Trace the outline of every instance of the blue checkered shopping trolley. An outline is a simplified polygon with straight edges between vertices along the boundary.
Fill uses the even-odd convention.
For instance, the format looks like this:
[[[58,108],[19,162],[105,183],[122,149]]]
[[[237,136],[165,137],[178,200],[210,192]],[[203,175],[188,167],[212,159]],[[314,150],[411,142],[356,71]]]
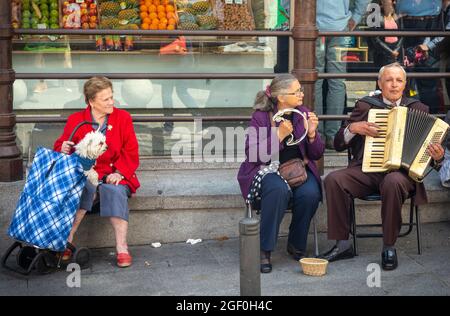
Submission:
[[[80,203],[81,195],[87,179],[84,173],[83,162],[78,155],[68,155],[44,148],[39,147],[34,158],[23,190],[18,200],[15,212],[8,230],[8,235],[12,237],[15,241],[2,258],[2,267],[24,274],[28,274],[35,268],[41,273],[47,273],[60,266],[61,262],[61,253],[68,247],[77,252],[75,257],[79,263],[86,265],[89,261],[90,254],[86,248],[74,249],[72,245],[68,244],[67,240],[72,227],[75,215]],[[7,263],[8,258],[16,248],[19,249],[16,258],[17,265],[23,269],[11,268]],[[93,124],[89,122],[82,122],[73,130],[70,141],[77,129],[83,124]]]

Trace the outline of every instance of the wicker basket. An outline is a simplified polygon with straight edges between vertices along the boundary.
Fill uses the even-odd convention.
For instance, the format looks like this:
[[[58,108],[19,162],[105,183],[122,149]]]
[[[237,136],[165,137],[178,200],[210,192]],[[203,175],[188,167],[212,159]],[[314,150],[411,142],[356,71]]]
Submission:
[[[327,264],[328,266],[328,261],[323,259],[309,258],[304,258],[300,260],[299,261],[301,266],[304,274],[314,276],[322,276],[326,274]]]

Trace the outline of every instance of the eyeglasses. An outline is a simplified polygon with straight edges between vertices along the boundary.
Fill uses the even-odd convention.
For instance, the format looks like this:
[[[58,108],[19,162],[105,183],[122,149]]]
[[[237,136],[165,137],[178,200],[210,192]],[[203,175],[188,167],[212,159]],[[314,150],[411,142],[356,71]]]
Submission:
[[[284,93],[284,95],[295,95],[299,96],[302,93],[304,93],[304,87],[300,87],[299,89],[294,92],[290,93]]]

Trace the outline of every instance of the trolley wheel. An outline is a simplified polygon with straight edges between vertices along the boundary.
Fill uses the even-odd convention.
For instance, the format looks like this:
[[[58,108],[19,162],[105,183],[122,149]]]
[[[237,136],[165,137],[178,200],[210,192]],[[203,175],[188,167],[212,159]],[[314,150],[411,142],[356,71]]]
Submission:
[[[37,250],[33,247],[29,246],[25,246],[20,248],[16,257],[18,267],[19,266],[25,270],[29,270],[30,265],[37,254]]]
[[[47,274],[52,272],[56,269],[58,261],[55,255],[47,251],[42,252],[37,255],[41,257],[36,261],[36,268],[38,273],[43,274]]]
[[[90,258],[91,260],[91,253],[89,249],[87,248],[78,248],[74,254],[73,257],[73,262],[77,263],[80,267],[82,269],[86,269],[90,267],[91,265]]]

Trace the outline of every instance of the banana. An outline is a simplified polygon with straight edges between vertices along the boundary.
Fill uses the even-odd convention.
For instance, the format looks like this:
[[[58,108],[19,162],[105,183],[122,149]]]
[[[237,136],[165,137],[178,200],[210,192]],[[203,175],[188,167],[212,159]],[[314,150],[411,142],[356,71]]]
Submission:
[[[36,2],[32,1],[31,2],[33,9],[35,12],[39,20],[40,19],[42,18],[42,14],[37,4],[34,3]]]

